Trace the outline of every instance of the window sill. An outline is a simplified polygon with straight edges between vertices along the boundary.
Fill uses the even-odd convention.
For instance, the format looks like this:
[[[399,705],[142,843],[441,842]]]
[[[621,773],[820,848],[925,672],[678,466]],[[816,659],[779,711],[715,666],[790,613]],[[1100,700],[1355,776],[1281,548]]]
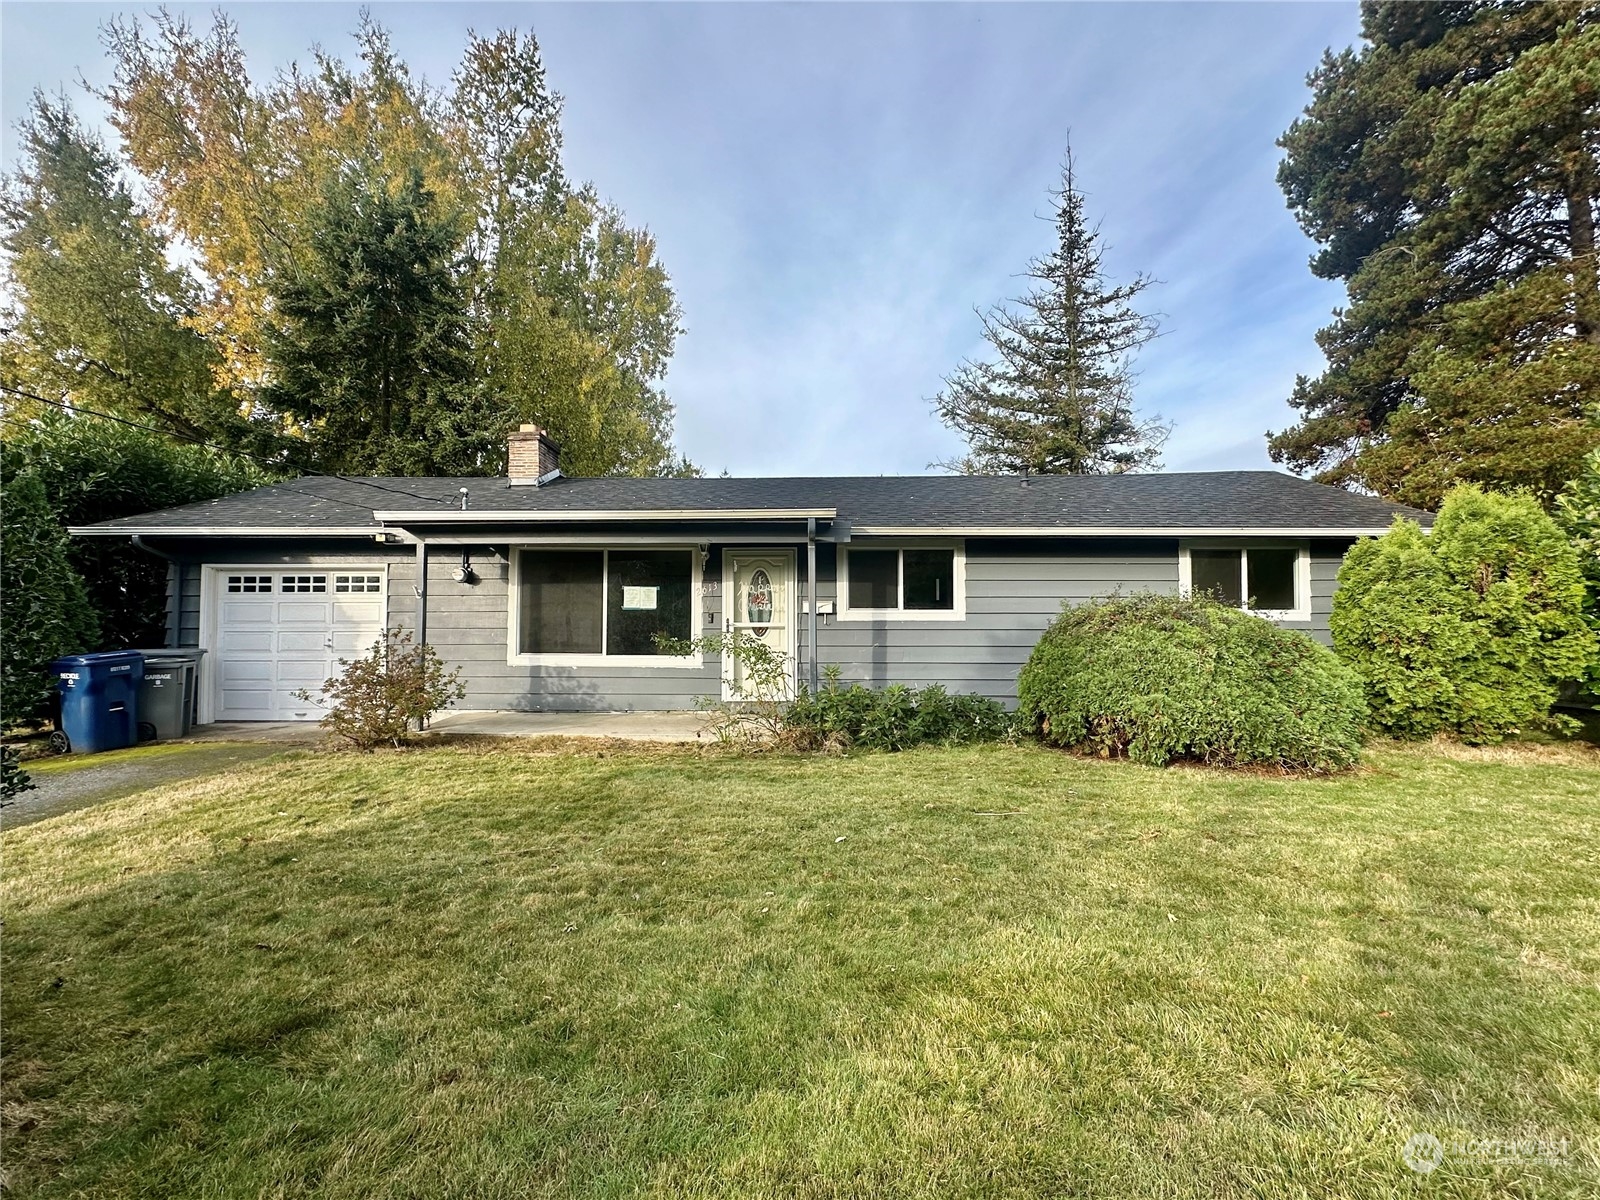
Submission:
[[[655,655],[615,655],[580,653],[574,654],[545,654],[515,653],[507,656],[507,664],[513,666],[582,667],[615,667],[689,670],[700,669],[705,665],[703,655],[679,656]]]
[[[1300,622],[1309,623],[1312,619],[1312,614],[1308,611],[1264,610],[1256,610],[1245,608],[1240,610],[1250,615],[1274,622]]]
[[[841,609],[835,618],[841,622],[889,621],[894,622],[942,622],[949,623],[960,622],[965,619],[965,612],[954,610],[854,609]]]

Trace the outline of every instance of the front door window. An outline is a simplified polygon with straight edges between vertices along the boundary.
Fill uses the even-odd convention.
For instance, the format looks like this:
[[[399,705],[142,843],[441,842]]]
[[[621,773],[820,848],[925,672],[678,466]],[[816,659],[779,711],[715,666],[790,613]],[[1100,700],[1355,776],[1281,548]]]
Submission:
[[[745,592],[746,621],[756,628],[752,631],[759,637],[764,636],[773,619],[773,589],[770,577],[765,568],[757,567],[751,573]]]
[[[784,660],[786,680],[783,697],[751,695],[756,685],[747,675],[747,667],[730,654],[723,654],[723,682],[725,699],[778,699],[793,695],[794,641],[793,613],[794,561],[792,551],[738,552],[727,551],[726,579],[730,599],[726,633],[736,638],[754,638]]]

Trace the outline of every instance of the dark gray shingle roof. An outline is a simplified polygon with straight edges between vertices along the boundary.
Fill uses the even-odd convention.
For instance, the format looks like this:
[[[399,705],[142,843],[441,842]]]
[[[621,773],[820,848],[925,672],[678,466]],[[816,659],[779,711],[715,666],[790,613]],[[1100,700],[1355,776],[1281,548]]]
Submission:
[[[544,487],[512,486],[503,478],[372,478],[308,477],[207,502],[101,523],[94,532],[156,532],[179,535],[187,531],[290,529],[308,532],[378,528],[374,511],[459,513],[459,488],[468,487],[472,511],[514,513],[668,510],[833,509],[855,528],[1143,530],[1147,531],[1240,528],[1299,531],[1381,529],[1398,513],[1429,523],[1429,514],[1277,472],[1231,472],[1032,477],[910,476],[710,479],[564,478]]]

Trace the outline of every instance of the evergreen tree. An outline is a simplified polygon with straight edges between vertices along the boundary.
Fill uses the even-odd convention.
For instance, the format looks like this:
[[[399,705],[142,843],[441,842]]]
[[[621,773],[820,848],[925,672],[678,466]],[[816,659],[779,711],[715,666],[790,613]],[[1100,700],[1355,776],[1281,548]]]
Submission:
[[[941,420],[968,440],[967,457],[948,465],[965,473],[1083,474],[1121,472],[1155,466],[1169,429],[1157,419],[1141,418],[1134,409],[1132,357],[1157,332],[1154,319],[1137,311],[1131,304],[1153,281],[1142,275],[1115,287],[1105,277],[1098,229],[1088,225],[1069,147],[1060,190],[1054,193],[1057,242],[1052,252],[1030,263],[1027,275],[1036,284],[1010,307],[1001,304],[982,316],[984,333],[994,352],[993,361],[965,361],[948,379],[933,404]]]
[[[1347,283],[1350,302],[1318,336],[1328,367],[1318,378],[1298,380],[1290,403],[1302,414],[1299,424],[1270,438],[1274,459],[1330,482],[1364,487],[1395,500],[1435,507],[1455,482],[1526,487],[1548,505],[1600,436],[1583,418],[1583,404],[1600,390],[1600,291],[1597,287],[1595,223],[1600,194],[1600,8],[1589,2],[1368,2],[1362,8],[1364,47],[1327,55],[1311,79],[1313,101],[1280,142],[1286,153],[1278,179],[1304,230],[1323,247],[1310,264],[1317,275]]]
[[[67,538],[64,529],[212,499],[272,482],[270,474],[248,461],[119,423],[49,410],[25,424],[10,423],[6,429],[3,477],[7,483],[21,474],[39,482],[65,545],[68,563],[85,582],[89,606],[98,619],[100,649],[122,649],[166,644],[168,564],[119,538]],[[8,525],[13,518],[9,508],[0,516]]]
[[[197,290],[184,272],[167,264],[165,239],[145,217],[120,179],[116,160],[85,130],[66,103],[36,92],[22,124],[19,168],[7,180],[0,229],[10,295],[2,334],[4,383],[50,399],[138,419],[182,436],[238,443],[250,439],[250,424],[242,417],[239,398],[215,382],[218,357],[191,323],[196,311]],[[12,393],[5,401],[10,412],[27,414],[38,405]]]
[[[286,263],[279,271],[273,317],[264,333],[269,378],[263,396],[272,407],[298,421],[309,449],[310,466],[327,471],[362,474],[486,474],[487,460],[505,430],[484,428],[469,350],[466,301],[456,275],[461,246],[460,222],[443,213],[415,167],[391,184],[370,160],[343,170],[326,189],[323,204],[311,214],[303,261]]]
[[[1424,738],[1444,729],[1472,742],[1497,741],[1523,730],[1544,727],[1566,728],[1572,723],[1550,712],[1566,684],[1583,678],[1594,660],[1598,640],[1584,618],[1584,583],[1577,550],[1531,495],[1486,493],[1473,485],[1459,485],[1447,497],[1430,534],[1401,518],[1379,539],[1363,539],[1349,550],[1341,567],[1329,622],[1335,648],[1366,680],[1373,725],[1398,737]]]
[[[1600,646],[1600,448],[1589,453],[1581,472],[1567,484],[1554,507],[1554,518],[1573,543],[1584,578],[1586,596],[1585,609],[1588,622]],[[1591,665],[1587,686],[1591,694],[1600,695],[1600,654]]]

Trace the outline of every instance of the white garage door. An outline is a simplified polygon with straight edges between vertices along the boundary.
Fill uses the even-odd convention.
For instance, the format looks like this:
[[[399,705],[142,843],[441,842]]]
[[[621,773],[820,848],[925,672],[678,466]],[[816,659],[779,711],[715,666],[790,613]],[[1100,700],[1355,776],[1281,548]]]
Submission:
[[[217,673],[216,720],[316,720],[325,710],[294,695],[301,688],[313,692],[338,670],[338,660],[360,656],[381,636],[385,622],[385,576],[383,570],[271,569],[216,569],[217,606],[216,643],[209,656]]]

